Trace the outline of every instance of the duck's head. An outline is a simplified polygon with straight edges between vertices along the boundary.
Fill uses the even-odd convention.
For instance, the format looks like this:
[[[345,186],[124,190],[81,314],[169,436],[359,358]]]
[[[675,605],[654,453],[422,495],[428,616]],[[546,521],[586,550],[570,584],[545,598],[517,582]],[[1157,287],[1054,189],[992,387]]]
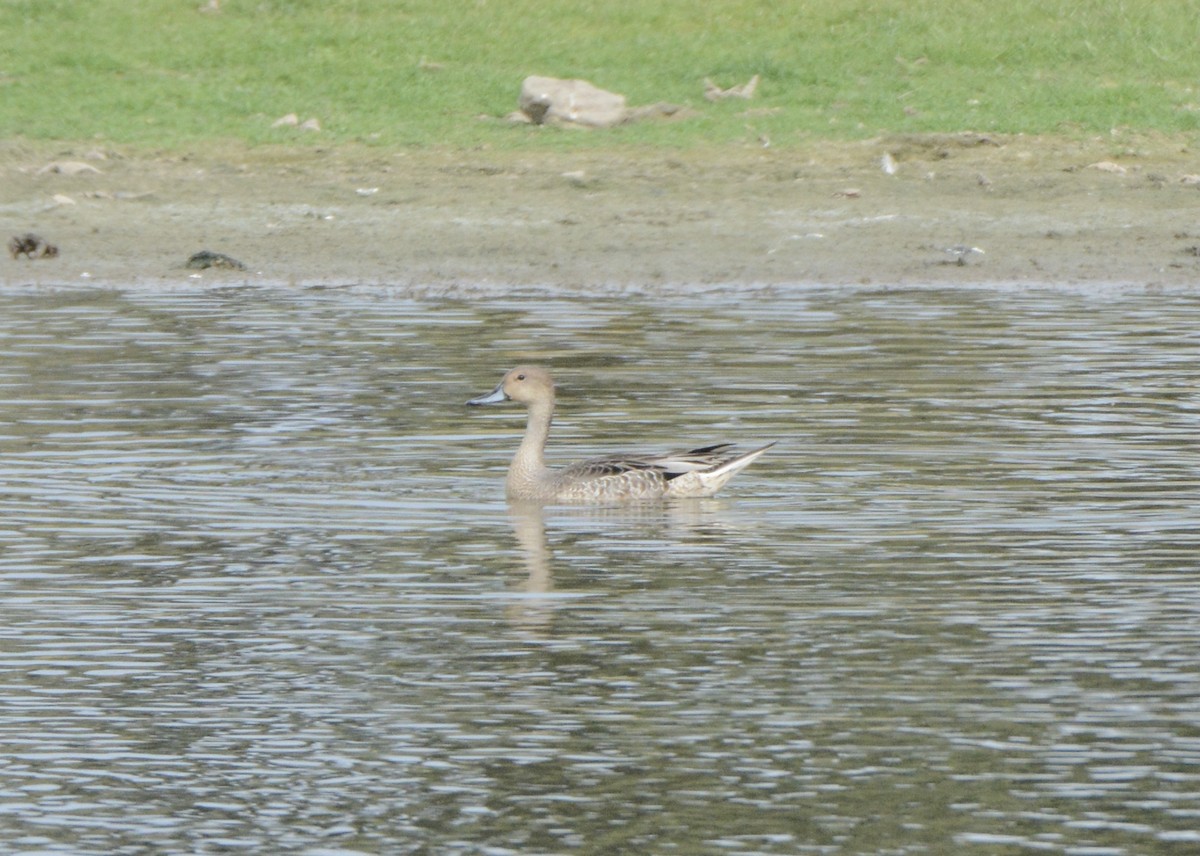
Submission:
[[[492,392],[469,400],[467,405],[482,405],[498,403],[510,400],[528,404],[554,401],[554,385],[549,372],[542,368],[533,366],[518,366],[507,372],[499,384]]]

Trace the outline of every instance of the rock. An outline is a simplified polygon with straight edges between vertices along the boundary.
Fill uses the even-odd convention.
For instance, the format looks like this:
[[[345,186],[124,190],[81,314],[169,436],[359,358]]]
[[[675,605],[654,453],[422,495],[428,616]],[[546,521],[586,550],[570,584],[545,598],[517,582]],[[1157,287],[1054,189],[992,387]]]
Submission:
[[[642,120],[660,118],[678,119],[692,116],[694,112],[678,105],[664,102],[633,108],[628,107],[624,96],[601,89],[584,80],[530,76],[523,81],[518,110],[504,118],[512,124],[550,124],[568,127],[605,128]]]
[[[190,256],[185,266],[189,269],[201,270],[211,268],[238,270],[245,271],[246,267],[243,263],[227,255],[206,250],[202,250]]]
[[[272,123],[271,128],[288,127],[295,127],[301,130],[312,131],[320,131],[320,121],[316,118],[311,118],[301,123],[299,116],[295,113],[289,113],[279,118]]]
[[[646,119],[659,118],[680,119],[696,115],[695,111],[683,106],[665,102],[657,102],[657,103],[629,109],[626,120],[628,122],[640,121]]]
[[[54,161],[37,170],[38,175],[49,173],[61,174],[70,176],[74,176],[87,173],[96,174],[101,174],[100,170],[89,164],[77,161]]]
[[[704,97],[710,101],[715,101],[730,98],[751,99],[754,95],[761,76],[756,74],[746,83],[739,86],[734,86],[727,89],[722,89],[709,78],[704,79],[705,90]]]
[[[967,257],[973,254],[985,255],[985,251],[979,247],[964,245],[955,245],[955,246],[944,248],[944,252],[954,258],[950,263],[959,266],[966,266],[967,262]]]
[[[612,127],[626,122],[630,113],[624,96],[601,89],[587,81],[576,79],[561,79],[529,75],[523,82],[519,99],[519,110],[535,124],[551,124],[595,128]]]
[[[10,254],[14,260],[23,254],[27,259],[42,258],[50,258],[58,256],[58,248],[34,233],[27,233],[23,235],[13,236],[8,243],[8,247]]]

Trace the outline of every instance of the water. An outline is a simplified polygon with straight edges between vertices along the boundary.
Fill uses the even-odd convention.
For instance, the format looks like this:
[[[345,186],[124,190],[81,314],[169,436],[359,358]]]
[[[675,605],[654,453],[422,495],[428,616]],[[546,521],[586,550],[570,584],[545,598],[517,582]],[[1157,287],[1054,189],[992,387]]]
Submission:
[[[379,290],[227,290],[169,293],[68,291],[0,294],[0,845],[5,853],[106,854],[978,853],[1156,854],[1200,849],[1200,296],[1125,290],[821,290],[598,298],[480,296],[471,300],[416,300]],[[524,422],[516,409],[463,407],[518,360],[554,366],[562,399],[552,447],[564,456],[725,440],[780,443],[714,500],[621,509],[507,507],[502,474]]]

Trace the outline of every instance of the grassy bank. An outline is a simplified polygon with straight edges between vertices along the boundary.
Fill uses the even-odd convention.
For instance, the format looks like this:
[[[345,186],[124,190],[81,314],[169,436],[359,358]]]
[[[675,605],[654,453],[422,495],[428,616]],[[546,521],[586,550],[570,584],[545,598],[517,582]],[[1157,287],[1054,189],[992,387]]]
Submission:
[[[886,133],[957,131],[1096,134],[1118,127],[1191,137],[1200,125],[1200,24],[1192,0],[798,0],[713,0],[703,3],[674,0],[502,0],[221,0],[219,12],[201,12],[202,0],[3,0],[0,14],[0,136],[90,141],[180,150],[208,141],[358,143],[392,146],[585,147],[628,143],[681,146],[737,144],[767,137],[778,147],[823,137],[861,138]],[[530,73],[582,78],[627,95],[632,104],[667,101],[694,106],[700,114],[686,122],[633,126],[599,134],[510,127],[496,118],[514,109],[521,78]],[[702,96],[705,76],[727,87],[758,73],[763,77],[756,100],[707,103]],[[319,135],[270,125],[289,112],[321,121]]]

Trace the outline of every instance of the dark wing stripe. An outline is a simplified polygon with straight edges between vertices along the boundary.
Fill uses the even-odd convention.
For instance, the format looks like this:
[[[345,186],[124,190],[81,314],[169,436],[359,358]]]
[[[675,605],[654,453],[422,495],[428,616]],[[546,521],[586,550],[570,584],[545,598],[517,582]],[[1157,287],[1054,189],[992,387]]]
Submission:
[[[684,453],[686,455],[708,455],[726,450],[732,449],[735,444],[729,443],[720,443],[713,445],[690,450]]]

